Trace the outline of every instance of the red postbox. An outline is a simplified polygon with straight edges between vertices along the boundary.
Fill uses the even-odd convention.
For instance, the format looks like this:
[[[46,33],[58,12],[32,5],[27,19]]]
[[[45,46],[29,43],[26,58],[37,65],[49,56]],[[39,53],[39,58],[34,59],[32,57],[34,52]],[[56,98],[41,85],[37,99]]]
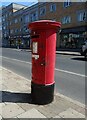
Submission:
[[[55,62],[55,58],[56,42],[56,32],[60,29],[61,25],[61,23],[60,22],[56,22],[48,20],[43,20],[39,21],[33,22],[29,24],[29,28],[31,31],[32,48],[32,73],[31,90],[31,94],[33,102],[35,102],[37,104],[47,104],[53,101],[54,97],[54,83],[55,85],[54,76]]]

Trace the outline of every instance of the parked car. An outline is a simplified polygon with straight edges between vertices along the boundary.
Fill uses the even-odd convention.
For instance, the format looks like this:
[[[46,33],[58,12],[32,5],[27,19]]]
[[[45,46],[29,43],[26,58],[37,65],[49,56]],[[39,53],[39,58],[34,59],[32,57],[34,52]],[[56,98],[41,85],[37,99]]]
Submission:
[[[81,55],[85,57],[86,59],[87,57],[87,40],[82,44],[81,51]]]

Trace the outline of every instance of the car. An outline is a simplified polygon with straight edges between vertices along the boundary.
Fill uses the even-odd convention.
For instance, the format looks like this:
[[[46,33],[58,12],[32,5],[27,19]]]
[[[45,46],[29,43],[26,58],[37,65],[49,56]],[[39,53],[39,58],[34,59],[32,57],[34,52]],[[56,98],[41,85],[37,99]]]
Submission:
[[[83,57],[87,58],[87,40],[82,44],[81,51],[82,52],[80,52],[82,56],[85,56]]]

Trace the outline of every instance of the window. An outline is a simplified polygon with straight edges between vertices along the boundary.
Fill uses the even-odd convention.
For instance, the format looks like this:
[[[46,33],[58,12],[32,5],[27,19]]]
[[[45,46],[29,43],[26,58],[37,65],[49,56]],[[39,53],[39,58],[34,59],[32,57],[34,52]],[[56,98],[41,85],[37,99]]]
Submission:
[[[0,22],[2,22],[2,18],[0,16]]]
[[[62,18],[62,24],[66,24],[71,23],[71,17],[70,16],[66,16]]]
[[[46,7],[42,7],[44,8],[40,8],[40,16],[42,16],[46,14]]]
[[[3,28],[5,31],[6,27],[6,26],[4,26]]]
[[[9,12],[9,16],[13,15],[12,14],[12,12]]]
[[[18,33],[19,30],[17,29],[15,29],[15,33]]]
[[[79,22],[83,21],[87,21],[87,12],[84,10],[82,11],[77,12],[77,19]]]
[[[8,27],[8,22],[6,24]]]
[[[17,21],[19,20],[15,19],[15,23],[19,22]]]
[[[71,5],[71,0],[65,0],[64,5],[64,7],[67,7]]]
[[[86,0],[77,0],[77,2],[86,2]]]
[[[21,27],[20,29],[20,33],[22,31]]]
[[[53,17],[52,21],[56,21],[55,17],[54,19]]]
[[[22,22],[22,18],[19,18],[19,21]]]
[[[25,31],[23,32],[27,32],[25,33],[29,32],[29,28],[28,30],[27,26],[24,26],[23,30]]]
[[[51,12],[56,11],[56,4],[51,4],[50,9]]]
[[[6,19],[8,16],[8,14],[6,14]]]
[[[10,22],[10,26],[12,24],[11,20]]]
[[[9,31],[11,32],[10,33],[12,34],[13,33],[13,29]]]
[[[5,20],[5,16],[3,16],[2,19],[3,23]]]
[[[27,23],[29,22],[29,15],[26,15],[24,18],[24,22]]]
[[[31,14],[31,22],[34,21],[38,20],[38,12],[37,11]]]

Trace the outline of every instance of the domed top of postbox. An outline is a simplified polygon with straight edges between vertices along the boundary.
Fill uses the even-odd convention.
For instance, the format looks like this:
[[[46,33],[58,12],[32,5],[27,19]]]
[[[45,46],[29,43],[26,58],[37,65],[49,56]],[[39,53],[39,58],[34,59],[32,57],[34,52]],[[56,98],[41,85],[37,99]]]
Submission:
[[[33,30],[46,29],[54,29],[59,30],[57,29],[61,27],[61,23],[60,22],[56,22],[51,20],[39,20],[41,21],[37,21],[30,23],[28,27],[29,27],[29,29]]]

